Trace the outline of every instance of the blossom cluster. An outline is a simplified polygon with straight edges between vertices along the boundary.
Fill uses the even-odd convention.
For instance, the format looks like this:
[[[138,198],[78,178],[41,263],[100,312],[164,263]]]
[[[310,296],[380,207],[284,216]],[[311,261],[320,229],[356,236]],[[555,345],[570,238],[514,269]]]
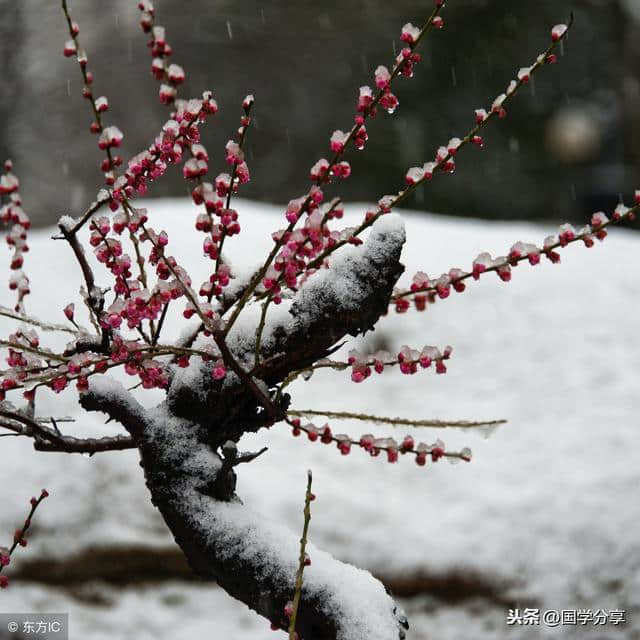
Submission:
[[[410,307],[412,300],[417,311],[424,311],[428,302],[434,303],[437,298],[442,299],[449,297],[451,290],[462,293],[466,288],[467,279],[479,280],[483,274],[495,272],[502,281],[507,282],[511,280],[512,269],[525,260],[531,265],[539,264],[542,256],[554,264],[560,262],[561,257],[558,250],[576,242],[582,242],[586,248],[594,247],[595,239],[602,241],[607,235],[606,227],[612,222],[633,221],[640,207],[640,191],[635,191],[633,207],[618,204],[609,219],[604,212],[599,211],[592,214],[591,222],[579,229],[568,223],[562,224],[555,234],[547,236],[540,247],[534,244],[519,241],[513,244],[506,256],[493,257],[487,252],[480,253],[473,261],[469,272],[459,268],[453,268],[436,278],[431,278],[422,271],[416,273],[408,290],[396,289],[391,301],[398,313],[405,313]]]
[[[70,39],[65,42],[63,52],[65,57],[75,57],[81,71],[83,83],[82,96],[88,100],[91,106],[94,118],[89,127],[91,133],[98,136],[97,147],[105,153],[105,157],[101,163],[100,167],[103,172],[106,185],[112,185],[116,178],[116,171],[123,161],[121,156],[113,152],[122,145],[123,133],[116,125],[105,125],[103,115],[109,108],[109,102],[106,96],[95,97],[93,88],[94,74],[88,67],[88,56],[85,50],[80,47],[79,38],[80,29],[78,23],[72,20],[67,7],[67,1],[63,0],[62,5],[67,22]]]
[[[0,343],[8,348],[7,362],[10,367],[0,373],[0,401],[5,398],[6,392],[22,388],[25,399],[33,400],[37,388],[46,386],[58,394],[74,381],[79,392],[88,389],[88,380],[91,376],[104,374],[115,367],[121,367],[127,375],[138,377],[139,385],[146,389],[155,388],[166,388],[168,384],[168,363],[173,362],[177,367],[185,368],[189,366],[191,358],[195,357],[209,365],[212,378],[218,381],[226,376],[226,368],[219,351],[212,343],[204,349],[196,350],[167,345],[146,345],[134,340],[126,340],[114,330],[108,353],[101,354],[90,350],[78,352],[75,340],[69,344],[64,354],[56,354],[41,347],[39,337],[35,330],[21,329],[10,335],[7,341]],[[69,319],[73,319],[73,308],[67,310]]]
[[[107,236],[108,231],[96,234],[96,228],[104,227],[104,219],[92,222],[93,233],[91,238],[98,260],[106,264],[117,280],[114,290],[119,295],[99,320],[103,328],[116,329],[125,318],[129,327],[141,331],[140,322],[147,319],[151,325],[165,309],[169,301],[182,295],[191,285],[190,278],[171,257],[165,259],[163,249],[167,236],[145,229],[146,214],[142,215],[130,205],[130,198],[146,193],[148,183],[162,176],[170,164],[180,162],[186,151],[191,157],[182,165],[185,179],[199,181],[199,186],[194,191],[194,199],[207,200],[211,236],[204,246],[206,255],[218,257],[214,248],[216,232],[221,227],[223,236],[239,232],[237,213],[222,206],[222,201],[209,197],[213,191],[210,184],[201,181],[208,171],[208,153],[200,141],[199,125],[208,116],[217,112],[218,107],[210,92],[205,92],[201,99],[177,100],[177,88],[184,80],[184,71],[177,65],[166,65],[166,59],[173,53],[166,40],[164,28],[154,24],[154,8],[150,2],[139,2],[142,29],[152,35],[148,44],[153,57],[152,72],[162,83],[160,90],[161,103],[173,105],[175,109],[150,147],[132,158],[122,176],[117,176],[114,169],[122,163],[122,158],[112,156],[111,150],[122,143],[122,133],[115,128],[102,126],[101,114],[108,109],[108,101],[103,97],[94,100],[90,86],[94,79],[86,67],[87,56],[84,52],[78,58],[85,82],[84,94],[91,102],[97,119],[91,130],[100,134],[99,146],[106,151],[107,157],[103,164],[110,208],[115,212],[121,210],[115,217],[113,229],[117,235],[127,228],[136,252],[136,259],[140,273],[137,279],[142,285],[131,279],[131,258],[124,253],[119,239]],[[229,266],[219,265],[211,279],[215,284],[206,289],[209,294],[204,305],[198,303],[194,291],[186,293],[190,301],[184,315],[194,309],[202,316],[213,317],[213,312],[207,308],[212,295],[219,292],[229,282]],[[151,240],[154,245],[148,260],[155,267],[159,282],[151,292],[146,285],[145,258],[139,249],[144,240]],[[65,55],[70,56],[78,52],[78,25],[72,21],[64,4],[72,40],[65,47]],[[245,163],[237,172],[239,181],[248,181],[249,173]],[[213,212],[220,215],[221,225],[214,224],[211,216]],[[233,142],[227,145],[228,159],[233,156]],[[162,284],[170,275],[174,276],[174,283]]]
[[[113,181],[111,209],[116,211],[123,201],[136,195],[144,195],[147,190],[147,181],[153,181],[164,175],[169,165],[178,163],[182,160],[185,149],[197,145],[194,157],[197,163],[197,175],[206,175],[208,155],[200,143],[200,125],[208,116],[217,113],[218,105],[209,91],[203,93],[202,99],[176,100],[176,109],[171,118],[163,125],[162,130],[148,149],[132,157],[129,161],[124,175]],[[185,164],[184,174],[192,178],[193,166]]]
[[[425,369],[430,367],[434,362],[436,374],[444,374],[447,370],[445,363],[452,353],[452,346],[446,346],[442,352],[435,346],[425,346],[419,351],[404,345],[394,359],[388,351],[381,351],[371,354],[364,354],[355,349],[350,351],[348,355],[348,363],[351,367],[351,379],[358,384],[370,376],[373,370],[380,375],[386,367],[398,366],[401,373],[409,375],[417,372],[419,367]]]
[[[447,451],[443,442],[439,439],[431,445],[421,442],[417,444],[412,436],[408,435],[403,438],[401,442],[391,437],[376,438],[373,434],[364,434],[357,441],[344,434],[334,434],[328,422],[320,427],[311,422],[303,424],[299,418],[286,419],[292,430],[292,435],[297,437],[305,433],[309,441],[314,442],[318,441],[324,444],[335,444],[342,455],[348,455],[353,447],[360,447],[372,457],[378,457],[381,452],[385,453],[389,463],[398,462],[400,455],[410,454],[415,456],[416,465],[424,466],[429,458],[433,463],[444,457],[454,462],[459,460],[470,461],[472,456],[471,450],[466,447],[459,452]]]
[[[108,329],[118,329],[125,320],[129,329],[141,329],[143,321],[148,321],[151,326],[159,317],[168,303],[184,295],[184,287],[190,284],[189,277],[172,256],[165,255],[165,249],[168,243],[168,235],[164,232],[157,233],[151,228],[146,228],[147,214],[145,210],[129,208],[123,212],[115,215],[111,221],[105,216],[93,219],[90,224],[91,235],[89,241],[99,262],[105,265],[114,277],[114,290],[116,298],[97,319],[102,327]],[[132,258],[124,251],[122,242],[119,237],[126,228],[132,235],[138,233],[139,242],[150,242],[152,246],[148,259],[149,264],[154,266],[158,280],[153,287],[147,286],[146,270],[144,277],[132,278]],[[139,264],[144,268],[145,258],[139,253]]]
[[[267,296],[269,301],[279,303],[282,299],[284,287],[293,291],[319,268],[329,266],[329,256],[345,244],[361,244],[360,235],[382,215],[388,213],[408,197],[418,186],[431,179],[436,172],[451,173],[455,171],[455,156],[461,148],[470,143],[482,148],[484,143],[478,132],[494,117],[502,118],[506,116],[505,105],[541,66],[555,62],[554,49],[566,34],[567,25],[556,25],[552,30],[550,45],[531,66],[519,69],[516,80],[510,81],[506,91],[494,100],[489,110],[477,108],[474,113],[475,124],[464,138],[454,137],[436,150],[435,157],[420,167],[410,167],[405,176],[406,188],[393,195],[386,195],[379,199],[377,209],[367,211],[360,226],[333,230],[328,227],[335,200],[329,205],[321,206],[325,195],[320,186],[330,182],[333,177],[346,177],[341,170],[335,171],[348,144],[353,142],[356,148],[363,148],[367,135],[363,119],[375,116],[377,107],[386,95],[392,112],[398,105],[390,91],[391,82],[398,74],[411,76],[412,63],[419,59],[414,49],[429,26],[442,27],[440,16],[435,12],[422,30],[409,23],[403,27],[400,39],[408,45],[396,59],[396,64],[391,72],[385,67],[379,66],[374,74],[378,93],[374,95],[373,90],[367,86],[361,87],[356,108],[355,124],[349,133],[338,130],[333,132],[329,143],[334,155],[332,161],[322,157],[311,169],[310,176],[314,185],[307,195],[290,201],[285,212],[289,227],[272,234],[278,250],[273,261],[265,266],[260,284],[256,289],[259,296]],[[447,296],[451,286],[458,286],[460,273],[454,271],[442,278],[435,288],[443,296]],[[430,299],[429,295],[420,295],[416,304],[424,307]],[[505,279],[510,278],[510,269],[499,268],[499,275]],[[406,301],[400,299],[395,306],[401,312],[407,309]],[[295,229],[297,222],[306,214],[304,228]],[[347,176],[352,172],[349,165]]]
[[[9,289],[17,292],[17,301],[15,307],[16,312],[24,311],[23,302],[24,297],[30,293],[29,279],[23,271],[24,253],[28,252],[27,233],[30,227],[30,219],[22,207],[22,199],[19,192],[19,179],[13,172],[13,164],[11,160],[6,160],[4,164],[4,173],[0,174],[0,202],[5,201],[0,208],[0,221],[10,226],[9,231],[6,236],[6,243],[14,250],[10,262],[10,269],[12,273],[9,279]]]
[[[226,161],[231,167],[231,173],[221,172],[215,179],[214,184],[203,181],[201,171],[198,176],[185,173],[185,179],[196,179],[197,185],[192,192],[192,199],[196,205],[204,205],[205,210],[196,217],[195,229],[204,233],[203,252],[215,265],[209,279],[200,286],[199,295],[205,297],[208,302],[214,297],[219,298],[231,280],[231,267],[223,260],[222,249],[226,238],[239,234],[241,230],[238,212],[230,207],[232,194],[236,193],[240,185],[248,183],[250,179],[250,174],[243,150],[246,134],[251,122],[250,114],[254,101],[253,95],[247,95],[242,103],[242,113],[236,139],[229,140],[226,145]],[[198,158],[197,151],[189,162],[200,164],[204,158]]]
[[[229,283],[231,275],[230,266],[222,261],[222,248],[225,238],[240,233],[238,212],[230,207],[231,194],[237,192],[239,185],[250,181],[250,174],[242,149],[247,129],[251,123],[250,113],[254,100],[252,95],[248,95],[242,102],[243,113],[236,139],[229,140],[226,145],[226,162],[232,166],[231,174],[222,172],[212,181],[203,180],[209,171],[209,154],[197,135],[186,135],[179,140],[178,157],[160,159],[153,171],[155,178],[162,174],[168,162],[177,162],[186,150],[190,156],[183,165],[183,175],[186,180],[195,183],[191,193],[195,205],[204,205],[204,211],[197,216],[195,225],[197,230],[206,234],[203,244],[203,254],[216,263],[209,280],[201,284],[199,294],[209,303],[214,296],[219,297]],[[178,88],[185,80],[185,72],[179,65],[167,63],[173,52],[166,39],[166,29],[155,23],[155,8],[149,0],[143,0],[137,4],[141,14],[140,23],[142,30],[151,36],[148,42],[152,57],[151,72],[160,83],[159,98],[162,104],[177,106],[177,113],[172,113],[172,119],[179,121],[184,102],[178,99]],[[205,113],[215,113],[217,105],[208,93],[205,106]],[[176,128],[170,121],[164,128],[165,133]],[[146,192],[146,184],[142,183],[137,186],[138,192]],[[135,159],[143,162],[148,161],[148,156]],[[190,312],[195,312],[195,305],[191,304]]]
[[[289,201],[285,215],[289,227],[272,234],[279,250],[274,261],[263,274],[261,291],[269,293],[270,299],[277,303],[281,301],[281,288],[294,289],[323,264],[319,257],[346,243],[359,244],[361,240],[354,235],[355,229],[330,230],[327,223],[332,219],[342,217],[342,209],[335,207],[334,201],[323,207],[324,193],[321,187],[330,183],[333,178],[347,179],[351,174],[351,165],[342,158],[351,144],[358,150],[363,149],[368,139],[366,124],[367,118],[375,118],[379,106],[392,115],[399,105],[398,98],[391,90],[393,80],[398,76],[412,77],[414,65],[420,61],[420,54],[414,51],[424,34],[432,25],[440,29],[444,23],[438,14],[442,6],[437,7],[422,29],[409,23],[402,28],[401,39],[406,45],[397,56],[392,70],[381,64],[374,71],[374,81],[377,91],[368,85],[360,87],[355,110],[354,123],[349,131],[336,130],[330,135],[329,146],[333,154],[332,159],[321,158],[311,167],[309,176],[313,185],[306,195]],[[305,215],[303,228],[293,231],[296,225]]]
[[[155,10],[153,4],[148,0],[143,0],[137,4],[141,13],[140,25],[144,33],[150,34],[150,38],[147,44],[152,57],[151,70],[156,79],[162,82],[159,91],[159,100],[164,104],[170,104],[176,99],[177,89],[185,80],[185,73],[183,68],[176,64],[169,64],[168,60],[172,54],[172,49],[166,39],[165,28],[155,24]]]

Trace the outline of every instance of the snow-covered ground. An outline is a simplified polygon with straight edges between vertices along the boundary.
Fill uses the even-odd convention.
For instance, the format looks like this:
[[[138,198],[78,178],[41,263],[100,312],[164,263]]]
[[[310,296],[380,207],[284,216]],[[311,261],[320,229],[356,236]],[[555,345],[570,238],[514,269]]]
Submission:
[[[589,250],[574,245],[562,251],[562,265],[518,266],[509,285],[491,274],[423,313],[391,314],[362,342],[393,349],[450,344],[455,348],[445,376],[434,376],[430,369],[409,377],[392,370],[353,385],[347,372],[321,372],[291,388],[295,408],[340,409],[399,416],[459,419],[509,419],[488,439],[474,432],[423,430],[413,436],[431,442],[440,436],[452,450],[469,445],[475,454],[471,464],[416,466],[409,458],[392,465],[357,451],[344,458],[335,448],[294,438],[283,425],[247,438],[240,448],[269,447],[269,453],[240,470],[238,491],[246,503],[299,531],[306,468],[315,472],[311,540],[338,557],[389,577],[417,573],[473,572],[512,587],[506,593],[543,609],[625,609],[628,622],[623,626],[510,627],[505,624],[506,609],[479,601],[446,607],[423,597],[404,602],[412,625],[409,639],[589,637],[640,639],[640,467],[638,375],[640,368],[640,237],[615,229],[606,241]],[[41,508],[31,545],[13,558],[17,569],[22,556],[65,556],[92,545],[145,544],[167,547],[172,539],[148,499],[135,452],[101,454],[91,457],[35,453],[26,439],[2,438],[0,531],[5,540],[24,516],[29,497],[45,485],[52,496]],[[277,637],[262,620],[215,587],[176,583],[137,589],[101,589],[110,606],[89,605],[58,590],[15,582],[0,595],[0,611],[70,611],[71,638],[148,638],[258,640]],[[553,229],[533,225],[483,222],[405,213],[408,240],[403,255],[405,281],[419,268],[434,276],[454,266],[466,268],[481,250],[502,256],[515,240],[539,242]],[[27,267],[34,294],[27,299],[29,313],[62,322],[62,307],[75,298],[80,283],[69,247],[50,240],[51,230],[32,232]],[[282,209],[238,200],[243,233],[225,245],[234,264],[242,270],[257,263],[270,244],[269,233],[282,226]],[[201,238],[192,233],[194,209],[182,200],[148,201],[152,227],[168,229],[174,254],[181,262],[202,269]],[[79,415],[72,391],[42,401],[40,413]],[[118,429],[89,414],[67,429],[71,433],[110,434]],[[338,432],[390,434],[394,429],[345,422],[334,426]],[[354,207],[348,214],[360,218],[365,207]],[[12,323],[2,318],[2,331]]]

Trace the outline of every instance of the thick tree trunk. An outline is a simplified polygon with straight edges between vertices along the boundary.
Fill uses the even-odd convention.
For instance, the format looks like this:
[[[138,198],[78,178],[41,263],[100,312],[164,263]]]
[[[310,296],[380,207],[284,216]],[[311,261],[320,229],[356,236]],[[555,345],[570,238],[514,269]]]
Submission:
[[[292,598],[299,553],[298,536],[245,507],[235,493],[235,466],[242,460],[233,444],[246,432],[272,423],[253,396],[232,373],[222,382],[215,382],[204,364],[174,373],[167,400],[153,410],[144,410],[120,384],[98,379],[80,399],[85,409],[105,412],[124,425],[137,442],[150,494],[196,574],[214,580],[229,593],[284,629],[287,625],[283,606]],[[386,309],[394,285],[403,269],[399,262],[405,232],[394,216],[375,224],[365,245],[342,252],[328,271],[317,274],[297,292],[287,312],[279,311],[275,320],[265,327],[259,383],[270,388],[291,372],[319,360],[346,334],[357,334],[371,328]],[[406,622],[381,584],[366,572],[338,561],[309,545],[312,566],[305,572],[297,629],[302,640],[395,640],[403,637]],[[230,350],[247,371],[252,368],[255,348],[255,325],[246,330],[234,329],[227,338]]]

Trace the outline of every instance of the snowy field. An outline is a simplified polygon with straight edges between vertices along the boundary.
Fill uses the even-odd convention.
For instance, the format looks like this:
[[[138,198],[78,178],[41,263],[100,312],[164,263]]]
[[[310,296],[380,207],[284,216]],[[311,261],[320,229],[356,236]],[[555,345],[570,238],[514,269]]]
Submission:
[[[588,250],[581,245],[564,249],[561,265],[518,266],[507,285],[491,273],[423,313],[389,314],[362,343],[395,351],[402,346],[453,345],[447,376],[435,376],[430,369],[409,377],[392,370],[355,385],[347,372],[317,372],[311,380],[291,387],[294,408],[339,409],[398,416],[449,419],[509,419],[493,435],[464,431],[413,430],[414,438],[432,442],[440,436],[451,450],[471,446],[474,461],[453,466],[444,461],[421,468],[405,457],[393,466],[358,450],[343,458],[335,448],[294,438],[283,425],[247,438],[240,448],[270,447],[268,453],[239,471],[239,495],[251,506],[299,532],[306,468],[315,472],[311,541],[341,558],[382,575],[472,573],[504,586],[503,596],[545,609],[626,609],[626,626],[507,627],[506,607],[478,599],[447,606],[425,596],[403,601],[411,622],[410,639],[569,638],[640,638],[640,400],[638,393],[640,362],[640,235],[614,228],[604,243]],[[16,554],[9,569],[17,569],[23,558],[69,556],[88,546],[144,544],[167,548],[173,541],[148,499],[135,452],[97,454],[94,458],[33,452],[28,440],[2,438],[0,530],[4,544],[24,517],[29,497],[45,485],[52,494],[37,515],[37,529],[28,548]],[[107,605],[86,604],[59,589],[16,582],[0,594],[0,611],[69,611],[72,639],[137,638],[260,640],[286,636],[271,632],[267,623],[215,587],[175,582],[141,588],[97,587]],[[554,229],[534,225],[483,222],[406,213],[405,283],[418,268],[434,276],[455,266],[467,269],[480,251],[502,256],[516,240],[539,242]],[[54,321],[63,321],[62,306],[76,298],[80,279],[67,245],[49,240],[52,229],[32,233],[26,265],[34,293],[26,300],[29,313]],[[238,200],[243,233],[224,245],[239,271],[257,264],[270,244],[269,233],[282,226],[282,209]],[[191,232],[196,210],[181,200],[148,201],[151,227],[168,230],[173,252],[180,262],[202,271],[201,237]],[[73,391],[40,400],[40,414],[78,415]],[[68,428],[69,433],[100,435],[118,430],[89,414]],[[356,436],[368,432],[401,436],[412,431],[336,422],[334,430]],[[354,207],[350,212],[359,220],[365,207]],[[12,322],[1,318],[2,333]]]

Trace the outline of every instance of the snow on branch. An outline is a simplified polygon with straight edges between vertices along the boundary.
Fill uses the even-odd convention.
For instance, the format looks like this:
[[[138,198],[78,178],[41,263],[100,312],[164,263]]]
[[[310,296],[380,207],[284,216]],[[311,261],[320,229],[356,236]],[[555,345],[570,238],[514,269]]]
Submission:
[[[363,247],[349,247],[335,256],[329,268],[318,272],[302,285],[291,301],[287,313],[280,312],[263,328],[261,349],[262,361],[256,366],[255,373],[269,383],[280,380],[291,371],[309,366],[327,355],[332,346],[348,334],[354,336],[372,329],[385,310],[385,302],[404,268],[399,261],[405,238],[404,224],[400,216],[388,216],[374,226]],[[241,326],[229,334],[228,339],[233,348],[254,353],[256,337]]]
[[[136,448],[135,442],[131,437],[123,435],[105,436],[98,438],[81,438],[65,435],[58,429],[58,422],[63,421],[52,418],[35,418],[18,411],[7,403],[0,403],[0,427],[10,431],[11,435],[28,437],[34,439],[34,448],[39,451],[71,453],[82,453],[92,455],[100,452],[113,451]],[[48,421],[52,424],[53,428],[43,423]]]
[[[136,400],[133,396],[121,383],[110,377],[102,376],[92,380],[87,390],[80,394],[80,403],[86,411],[94,411],[106,413],[112,419],[120,423],[135,438],[141,437],[146,424],[145,410]]]
[[[372,328],[387,307],[394,286],[403,269],[399,261],[405,235],[403,222],[399,216],[390,216],[376,224],[363,247],[349,247],[336,256],[330,268],[319,273],[304,284],[290,303],[282,306],[263,328],[261,339],[260,362],[254,363],[258,306],[250,307],[226,338],[226,343],[235,360],[249,371],[248,375],[270,387],[282,381],[293,371],[307,367],[329,354],[333,346],[347,335],[356,335]],[[230,398],[234,399],[234,413],[239,413],[238,388],[242,389],[239,377],[231,374],[222,382],[216,383],[211,364],[204,361],[201,366],[185,368],[176,372],[169,389],[168,402],[176,414],[185,417],[201,416],[203,421],[210,419],[211,409]],[[226,439],[232,435],[225,433],[219,437]]]
[[[189,421],[173,418],[162,409],[149,413],[149,427],[140,445],[142,461],[153,502],[158,507],[196,574],[214,579],[228,592],[268,619],[277,628],[288,629],[285,609],[294,591],[300,551],[297,536],[283,526],[244,506],[235,495],[232,481],[225,477],[224,460],[200,441],[201,434]],[[337,560],[309,543],[306,548],[310,560],[302,587],[296,627],[300,637],[316,640],[391,640],[404,637],[405,619],[381,584],[368,573]],[[216,491],[226,487],[228,492],[224,499],[214,497]]]

